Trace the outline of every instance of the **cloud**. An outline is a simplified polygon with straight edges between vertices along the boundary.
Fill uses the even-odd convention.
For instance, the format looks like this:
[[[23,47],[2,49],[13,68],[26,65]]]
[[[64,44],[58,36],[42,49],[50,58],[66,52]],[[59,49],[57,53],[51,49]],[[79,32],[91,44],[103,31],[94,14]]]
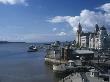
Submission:
[[[110,3],[107,3],[97,8],[98,9],[100,9],[100,11],[95,12],[97,11],[91,11],[87,9],[82,10],[79,16],[56,16],[52,18],[49,19],[48,22],[53,23],[60,23],[65,22],[69,24],[72,28],[74,32],[75,33],[77,29],[78,23],[80,22],[82,26],[84,31],[91,31],[92,30],[93,32],[95,24],[99,24],[99,26],[105,25],[109,30],[110,22]],[[107,12],[102,12],[105,11]]]
[[[57,16],[52,19],[48,20],[49,22],[54,23],[65,22],[65,19],[67,19],[71,16],[63,16],[65,17],[61,16]]]
[[[0,0],[0,3],[5,4],[15,5],[16,4],[24,4],[22,5],[28,6],[27,2],[25,1],[27,0]]]
[[[54,33],[57,29],[58,28],[53,28],[52,30]]]
[[[60,33],[55,34],[58,36],[64,36],[68,34],[64,32],[60,32]]]
[[[107,3],[105,4],[100,7],[99,7],[95,9],[100,9],[105,11],[106,12],[110,13],[110,3]]]

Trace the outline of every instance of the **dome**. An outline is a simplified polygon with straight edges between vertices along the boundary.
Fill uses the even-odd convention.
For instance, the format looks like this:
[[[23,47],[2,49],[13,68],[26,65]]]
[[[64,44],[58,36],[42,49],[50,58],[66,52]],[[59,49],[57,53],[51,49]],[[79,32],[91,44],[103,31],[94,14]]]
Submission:
[[[106,28],[104,26],[99,29],[101,30],[106,30]]]

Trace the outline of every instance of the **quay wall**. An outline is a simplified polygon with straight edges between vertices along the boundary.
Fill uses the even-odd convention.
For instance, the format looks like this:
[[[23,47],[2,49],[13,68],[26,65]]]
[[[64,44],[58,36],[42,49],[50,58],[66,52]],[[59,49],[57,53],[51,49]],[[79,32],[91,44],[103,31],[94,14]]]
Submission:
[[[51,63],[54,64],[62,64],[67,62],[68,61],[54,59],[50,58],[45,58],[45,62]]]

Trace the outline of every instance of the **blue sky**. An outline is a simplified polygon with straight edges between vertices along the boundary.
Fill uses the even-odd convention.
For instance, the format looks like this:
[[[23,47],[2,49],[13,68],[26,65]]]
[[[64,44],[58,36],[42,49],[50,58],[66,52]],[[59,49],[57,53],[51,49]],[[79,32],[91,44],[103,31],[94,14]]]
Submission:
[[[102,25],[104,25],[109,29],[110,22],[108,18],[110,17],[110,1],[108,0],[0,0],[0,40],[17,41],[36,42],[45,42],[58,40],[62,41],[66,41],[66,40],[70,41],[75,39],[75,32],[77,24],[80,22],[82,23],[82,26],[84,26],[84,30],[90,29],[93,30],[93,28],[92,28],[95,23],[99,23],[100,27]],[[100,15],[101,20],[98,18],[96,19],[95,15],[97,15],[97,17]],[[102,21],[101,22],[102,18],[104,17],[104,20]],[[96,21],[97,19],[98,21],[98,22]],[[92,23],[92,24],[89,23],[93,22]]]

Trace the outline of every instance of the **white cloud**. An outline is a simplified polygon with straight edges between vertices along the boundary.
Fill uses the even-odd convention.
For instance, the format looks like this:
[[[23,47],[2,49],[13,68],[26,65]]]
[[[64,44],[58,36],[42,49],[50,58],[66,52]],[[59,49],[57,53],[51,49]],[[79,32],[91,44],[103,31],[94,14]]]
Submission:
[[[102,6],[97,8],[97,9],[101,9],[109,13],[110,13],[110,3],[107,3],[103,5]]]
[[[55,34],[59,36],[64,36],[68,34],[64,32],[60,32],[60,33]]]
[[[52,19],[48,20],[49,22],[54,23],[65,22],[65,19],[67,19],[71,16],[63,16],[65,17],[59,16],[57,16]]]
[[[16,4],[24,4],[22,5],[28,6],[28,3],[27,5],[26,0],[0,0],[0,3],[5,4],[15,5]]]
[[[48,20],[49,22],[54,23],[58,23],[65,22],[69,24],[72,28],[74,32],[75,33],[77,29],[78,23],[80,22],[82,24],[83,28],[83,30],[88,31],[94,30],[94,26],[95,24],[99,24],[99,26],[105,25],[108,29],[110,25],[110,3],[106,3],[108,4],[105,4],[98,8],[101,8],[101,10],[96,12],[95,11],[91,11],[86,9],[82,10],[79,16],[56,16]],[[107,12],[102,12],[105,11]]]
[[[53,28],[52,30],[54,33],[57,29],[58,28]]]

